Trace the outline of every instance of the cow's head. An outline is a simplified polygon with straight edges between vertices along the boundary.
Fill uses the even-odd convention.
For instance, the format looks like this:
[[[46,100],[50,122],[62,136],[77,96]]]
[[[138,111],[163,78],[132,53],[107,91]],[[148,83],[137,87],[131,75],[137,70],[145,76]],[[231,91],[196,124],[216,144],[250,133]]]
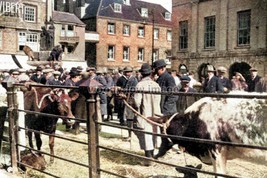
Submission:
[[[184,114],[180,114],[176,113],[177,114],[167,116],[157,117],[149,117],[148,119],[152,120],[153,121],[162,125],[161,132],[166,133],[172,135],[182,136],[186,130],[188,126],[188,118],[187,120]],[[164,126],[166,129],[167,130],[164,130]]]
[[[66,90],[58,89],[53,91],[53,94],[51,94],[51,97],[53,101],[57,102],[57,108],[61,116],[66,116],[70,118],[74,118],[73,114],[71,110],[71,102],[77,99],[79,95],[77,92],[73,92],[70,96]]]

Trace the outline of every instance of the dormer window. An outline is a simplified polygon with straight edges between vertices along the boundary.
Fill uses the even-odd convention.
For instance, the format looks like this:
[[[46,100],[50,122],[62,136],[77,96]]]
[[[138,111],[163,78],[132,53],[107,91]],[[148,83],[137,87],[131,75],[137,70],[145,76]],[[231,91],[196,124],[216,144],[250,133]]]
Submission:
[[[148,17],[148,9],[146,8],[141,8],[141,16],[144,17]]]
[[[171,13],[167,12],[165,12],[165,20],[171,20]]]
[[[121,10],[121,4],[115,3],[114,4],[114,12],[119,12],[120,14]]]
[[[130,0],[123,0],[123,4],[128,5],[130,5]]]

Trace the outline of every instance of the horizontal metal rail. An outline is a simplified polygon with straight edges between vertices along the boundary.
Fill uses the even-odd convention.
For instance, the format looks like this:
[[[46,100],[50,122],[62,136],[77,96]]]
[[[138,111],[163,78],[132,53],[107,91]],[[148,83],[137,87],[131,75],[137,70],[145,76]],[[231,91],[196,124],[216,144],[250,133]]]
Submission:
[[[85,145],[89,145],[88,144],[87,142],[83,142],[81,141],[68,138],[60,136],[57,134],[51,134],[44,132],[31,129],[20,127],[17,128],[20,129],[27,131],[30,131],[35,133],[44,134],[42,135],[52,136],[56,138],[58,138],[69,141]]]
[[[100,148],[115,152],[119,153],[124,154],[135,157],[142,159],[148,160],[158,163],[163,164],[169,166],[175,167],[181,170],[184,170],[196,172],[207,174],[215,176],[220,176],[230,178],[239,178],[239,177],[222,174],[219,174],[207,171],[203,171],[198,169],[187,167],[178,166],[176,165],[164,162],[149,158],[135,154],[124,151],[122,151],[108,147],[103,146],[99,145],[98,144],[99,148]]]
[[[55,118],[67,119],[72,120],[83,122],[86,122],[86,120],[78,118],[71,118],[64,116],[57,115],[44,113],[33,111],[27,110],[17,109],[17,111],[22,112],[28,113],[31,114],[35,114],[43,116],[47,116]]]
[[[19,144],[15,144],[18,146],[32,150],[38,152],[42,154],[48,155],[48,156],[56,158],[67,162],[72,163],[77,165],[82,166],[86,168],[88,168],[91,166],[84,164],[74,161],[64,158],[54,155],[49,154],[49,153],[34,149],[34,148],[29,147]]]
[[[230,146],[237,147],[241,147],[255,149],[263,150],[267,150],[267,147],[265,146],[261,146],[253,145],[238,143],[221,141],[217,141],[205,139],[196,138],[190,137],[186,137],[173,135],[169,135],[153,133],[144,131],[139,129],[135,129],[123,126],[118,126],[118,125],[101,122],[96,121],[98,124],[103,125],[109,126],[117,128],[139,132],[141,132],[147,134],[163,137],[168,138],[172,138],[177,140],[194,142],[199,143],[209,144],[213,145],[217,144]]]
[[[40,170],[33,167],[27,164],[25,164],[19,161],[17,161],[18,164],[23,165],[37,171],[43,173],[52,177],[59,178],[60,178],[60,177],[45,171]]]

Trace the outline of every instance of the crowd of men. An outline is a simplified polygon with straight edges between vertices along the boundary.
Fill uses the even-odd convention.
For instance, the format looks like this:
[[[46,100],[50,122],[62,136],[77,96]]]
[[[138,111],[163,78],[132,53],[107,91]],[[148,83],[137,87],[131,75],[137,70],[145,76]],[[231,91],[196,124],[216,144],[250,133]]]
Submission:
[[[48,65],[44,66],[39,66],[34,70],[27,71],[22,69],[5,71],[1,71],[0,75],[2,82],[22,82],[31,81],[46,85],[78,86],[85,81],[89,79],[94,80],[101,84],[101,87],[112,90],[114,87],[122,89],[134,89],[148,91],[170,92],[174,91],[183,92],[198,92],[200,91],[208,93],[227,93],[232,90],[239,90],[251,92],[256,91],[263,86],[262,81],[255,68],[250,68],[251,80],[246,81],[240,72],[236,72],[234,77],[230,80],[225,76],[227,69],[224,67],[220,67],[216,70],[212,65],[207,65],[207,76],[199,83],[194,77],[194,71],[177,75],[177,71],[168,72],[166,66],[165,60],[157,60],[151,65],[144,63],[139,70],[135,71],[130,67],[121,68],[117,71],[110,71],[104,72],[92,67],[88,67],[84,69],[80,66],[74,67],[69,71],[56,64],[52,67]],[[136,116],[131,108],[125,107],[124,100],[130,103],[143,117],[171,115],[177,112],[182,113],[188,107],[196,101],[196,98],[176,95],[164,95],[145,93],[137,93],[127,92],[122,95],[118,93],[111,94],[105,91],[100,93],[100,99],[102,120],[105,121],[113,117],[111,112],[117,113],[118,119],[121,125],[130,125],[148,132],[158,133],[158,128],[150,124],[141,117]],[[155,137],[150,134],[145,134],[136,132],[140,144],[140,148],[144,150],[147,157],[152,158],[154,149],[159,143]],[[148,167],[152,162],[144,162]]]

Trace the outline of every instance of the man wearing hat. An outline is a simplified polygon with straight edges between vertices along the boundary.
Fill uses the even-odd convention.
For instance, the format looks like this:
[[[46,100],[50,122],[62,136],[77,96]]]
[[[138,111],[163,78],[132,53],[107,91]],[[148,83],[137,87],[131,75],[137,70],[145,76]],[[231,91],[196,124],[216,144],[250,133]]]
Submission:
[[[231,81],[227,78],[225,76],[227,69],[225,67],[221,66],[220,67],[219,66],[217,70],[218,72],[218,77],[220,80],[223,86],[224,92],[224,93],[228,93],[232,90],[232,86]]]
[[[46,82],[45,76],[43,74],[42,70],[43,70],[41,66],[37,66],[36,71],[36,73],[31,76],[30,79],[32,81],[38,83],[45,84]]]
[[[153,68],[155,72],[158,76],[157,82],[161,88],[161,91],[168,92],[178,90],[178,88],[177,88],[173,77],[167,72],[166,68],[166,64],[164,59],[160,59],[162,60],[158,60],[153,63]],[[178,96],[174,95],[162,95],[161,98],[161,111],[163,115],[169,115],[173,114],[177,112],[176,106],[176,102],[178,98]]]
[[[133,69],[130,67],[125,67],[123,71],[123,75],[122,76],[118,78],[116,85],[118,87],[122,89],[125,89],[129,79],[132,74]],[[126,125],[124,117],[124,109],[125,107],[123,101],[118,98],[120,97],[116,97],[115,100],[115,107],[118,113],[118,118],[120,122],[120,125]]]
[[[30,80],[30,78],[26,73],[26,69],[21,68],[21,69],[18,70],[20,74],[19,74],[18,78],[19,82],[25,82]]]
[[[250,67],[250,80],[249,78],[247,85],[248,83],[248,92],[255,92],[255,87],[260,80],[261,78],[262,77],[258,75],[258,73],[257,69],[252,67],[251,69]]]
[[[215,76],[215,70],[213,66],[212,65],[208,65],[207,68],[208,77],[205,79],[203,87],[203,92],[208,93],[223,93],[224,91],[223,86],[221,82],[217,76]]]
[[[177,102],[177,112],[180,113],[184,113],[185,110],[190,106],[197,100],[196,97],[192,96],[188,96],[180,95]],[[196,90],[190,87],[190,83],[191,79],[189,76],[185,75],[184,75],[180,78],[181,82],[181,86],[182,86],[179,92],[190,93],[195,93],[196,91]]]
[[[72,69],[69,74],[70,77],[67,79],[66,80],[64,83],[64,86],[75,86],[76,83],[81,79],[80,74],[77,70],[78,69],[73,68]]]
[[[142,114],[142,115],[146,117],[150,117],[158,115],[162,115],[161,112],[160,103],[161,99],[161,95],[144,93],[135,93],[134,95],[134,99],[138,112]],[[152,71],[150,65],[148,63],[144,63],[139,71],[141,73],[142,77],[141,81],[136,85],[136,89],[138,90],[151,91],[159,91],[160,93],[161,89],[160,87],[151,77],[151,75]],[[138,132],[135,132],[139,140],[140,148],[144,150],[145,152],[145,156],[149,158],[152,158],[154,153],[154,145],[159,145],[159,143],[155,143],[155,141],[159,141],[159,139],[154,138],[157,137],[150,134],[146,134]],[[143,129],[143,131],[156,133],[159,129],[158,127],[149,123],[142,118],[141,117],[137,117],[137,122],[138,127]],[[145,166],[150,166],[152,162],[144,160],[146,161],[144,162]]]
[[[46,85],[62,85],[62,83],[59,78],[61,74],[59,71],[54,71],[53,74],[53,78],[51,80],[47,80]]]

